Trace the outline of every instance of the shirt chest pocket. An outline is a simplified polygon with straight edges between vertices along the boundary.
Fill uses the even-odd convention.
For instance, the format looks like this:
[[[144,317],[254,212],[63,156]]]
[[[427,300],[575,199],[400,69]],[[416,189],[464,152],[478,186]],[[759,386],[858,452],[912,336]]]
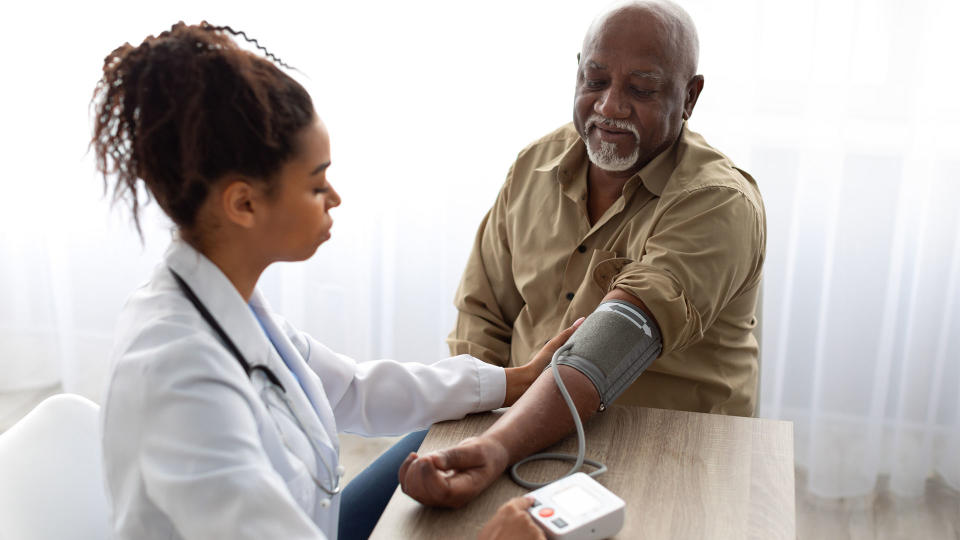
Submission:
[[[595,281],[593,277],[598,268],[608,267],[607,261],[618,260],[616,251],[593,249],[580,256],[580,261],[572,257],[566,273],[564,277],[565,287],[576,294],[572,297],[587,306],[595,306],[603,297],[607,291]]]
[[[583,253],[579,261],[572,258],[564,278],[564,289],[571,292],[567,297],[569,305],[564,315],[562,324],[569,324],[580,316],[585,316],[592,312],[608,292],[608,288],[596,280],[595,275],[630,262],[629,259],[618,257],[615,251],[595,249]]]

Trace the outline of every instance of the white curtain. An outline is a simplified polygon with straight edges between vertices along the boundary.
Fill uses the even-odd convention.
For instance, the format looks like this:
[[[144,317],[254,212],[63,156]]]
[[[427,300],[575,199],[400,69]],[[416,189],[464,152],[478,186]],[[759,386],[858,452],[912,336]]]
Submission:
[[[154,206],[146,212],[142,245],[121,206],[110,211],[86,148],[90,128],[87,106],[104,57],[113,47],[160,31],[179,19],[227,24],[245,30],[306,75],[303,80],[333,136],[331,179],[343,197],[330,242],[308,263],[279,265],[267,271],[261,285],[279,312],[332,347],[360,359],[383,357],[413,360],[440,358],[455,315],[451,301],[478,222],[491,203],[513,158],[524,145],[570,119],[577,50],[588,22],[606,3],[540,1],[474,3],[414,2],[212,3],[176,1],[133,6],[128,2],[73,3],[55,9],[26,1],[5,9],[2,150],[0,222],[0,394],[55,384],[98,400],[105,385],[112,329],[124,298],[147,277],[168,243],[169,227]],[[890,474],[892,491],[918,495],[929,474],[939,474],[960,489],[960,354],[960,103],[951,97],[957,86],[955,23],[960,13],[954,0],[753,2],[683,2],[699,26],[705,88],[690,125],[757,178],[767,205],[769,234],[765,284],[761,415],[795,422],[797,462],[808,469],[811,492],[838,497],[870,492],[879,475]]]

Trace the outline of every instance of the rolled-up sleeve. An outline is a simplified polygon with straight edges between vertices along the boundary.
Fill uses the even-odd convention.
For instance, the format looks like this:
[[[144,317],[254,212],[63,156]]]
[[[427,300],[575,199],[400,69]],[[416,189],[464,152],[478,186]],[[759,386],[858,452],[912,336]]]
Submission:
[[[764,250],[763,217],[757,205],[739,190],[723,186],[709,186],[683,193],[665,206],[644,243],[639,260],[618,258],[602,263],[595,271],[594,278],[604,290],[619,288],[642,300],[660,326],[663,342],[663,356],[698,342],[726,305],[742,290],[759,280]]]

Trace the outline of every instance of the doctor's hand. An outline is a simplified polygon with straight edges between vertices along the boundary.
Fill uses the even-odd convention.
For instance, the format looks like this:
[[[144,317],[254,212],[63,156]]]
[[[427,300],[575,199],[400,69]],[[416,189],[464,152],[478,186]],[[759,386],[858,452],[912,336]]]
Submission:
[[[503,406],[507,407],[512,405],[533,383],[539,376],[550,362],[554,354],[569,338],[585,319],[581,317],[569,327],[547,342],[539,352],[527,363],[522,366],[511,368],[505,368],[506,380],[506,391]]]
[[[474,437],[463,440],[455,446],[421,456],[414,453],[410,453],[399,469],[398,478],[403,492],[425,505],[457,508],[462,506],[479,494],[503,473],[507,466],[509,457],[505,448],[494,439],[482,437]]]
[[[526,510],[533,504],[533,499],[525,497],[518,497],[508,501],[500,507],[496,513],[485,525],[479,533],[478,540],[545,540],[546,537],[543,530],[537,525]]]

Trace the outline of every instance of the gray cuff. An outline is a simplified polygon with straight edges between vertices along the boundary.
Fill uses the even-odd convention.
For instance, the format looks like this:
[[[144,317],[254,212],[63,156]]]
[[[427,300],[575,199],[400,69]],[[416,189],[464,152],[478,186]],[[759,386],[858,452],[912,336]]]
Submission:
[[[557,364],[573,367],[589,378],[601,397],[601,410],[613,402],[656,358],[662,350],[661,334],[655,322],[634,305],[618,300],[610,300],[600,304],[572,335],[569,341],[572,346],[557,358]]]

